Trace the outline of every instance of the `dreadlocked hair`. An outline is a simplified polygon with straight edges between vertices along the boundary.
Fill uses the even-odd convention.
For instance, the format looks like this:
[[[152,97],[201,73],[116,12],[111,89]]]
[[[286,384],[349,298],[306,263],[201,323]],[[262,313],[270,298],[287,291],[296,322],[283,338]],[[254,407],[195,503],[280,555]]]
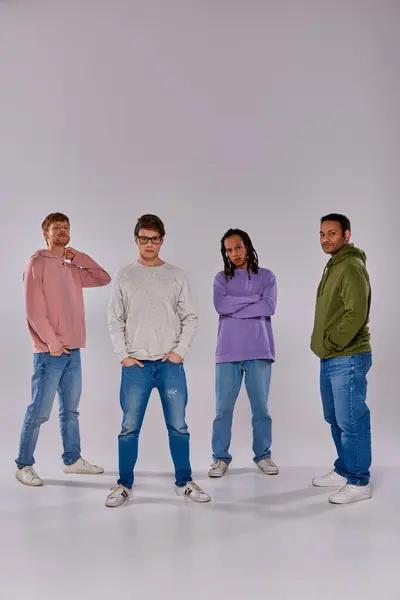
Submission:
[[[242,240],[246,249],[248,266],[247,267],[248,276],[249,280],[251,273],[257,274],[259,270],[259,262],[257,253],[248,234],[242,230],[238,229],[229,229],[224,235],[221,240],[221,253],[224,263],[224,274],[227,280],[234,277],[235,273],[235,267],[227,255],[225,247],[225,240],[235,235],[239,236]]]

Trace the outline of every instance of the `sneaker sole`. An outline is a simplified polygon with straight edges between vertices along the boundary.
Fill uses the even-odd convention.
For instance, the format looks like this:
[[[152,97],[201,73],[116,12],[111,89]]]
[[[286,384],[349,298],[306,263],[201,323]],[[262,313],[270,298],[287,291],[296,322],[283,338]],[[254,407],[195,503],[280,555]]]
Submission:
[[[195,499],[191,497],[184,497],[183,496],[184,500],[189,500],[195,503],[207,503],[211,501],[211,498],[203,499]]]
[[[185,501],[189,501],[197,503],[207,503],[211,501],[211,497],[203,498],[194,498],[192,494],[188,495],[182,494],[177,491],[176,490],[176,494],[178,498],[182,498]]]
[[[16,476],[16,480],[20,482],[22,484],[28,487],[39,487],[43,486],[43,481],[42,481],[38,483],[28,483],[23,481],[17,477]]]
[[[104,473],[104,469],[100,471],[92,471],[74,470],[75,471],[65,470],[64,468],[63,472],[66,474],[88,475],[99,475]]]
[[[329,502],[332,504],[337,505],[343,505],[355,503],[362,501],[364,501],[372,498],[372,495],[368,495],[368,496],[361,497],[353,500],[341,502],[342,501],[336,501],[329,498]]]
[[[219,478],[223,477],[226,473],[226,470],[224,473],[218,474],[212,473],[208,473],[208,476],[211,478]]]
[[[125,499],[127,500],[123,500],[125,501],[119,504],[109,504],[105,503],[105,507],[112,508],[117,508],[121,506],[127,502],[128,502],[128,499]]]
[[[270,475],[272,476],[279,475],[279,469],[275,471],[264,471],[262,468],[258,467],[261,472],[266,475]]]
[[[314,487],[325,488],[337,488],[339,489],[345,485],[346,485],[346,480],[342,481],[344,482],[336,483],[329,483],[331,484],[325,483],[315,483],[313,480],[312,484]]]

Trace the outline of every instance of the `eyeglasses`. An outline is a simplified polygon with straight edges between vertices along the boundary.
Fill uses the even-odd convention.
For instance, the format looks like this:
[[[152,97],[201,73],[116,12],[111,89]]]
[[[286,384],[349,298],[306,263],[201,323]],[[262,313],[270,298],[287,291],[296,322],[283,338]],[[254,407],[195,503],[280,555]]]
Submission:
[[[141,245],[145,245],[149,243],[147,242],[150,242],[155,245],[159,245],[161,242],[162,238],[159,236],[148,237],[146,236],[137,236],[137,239]]]

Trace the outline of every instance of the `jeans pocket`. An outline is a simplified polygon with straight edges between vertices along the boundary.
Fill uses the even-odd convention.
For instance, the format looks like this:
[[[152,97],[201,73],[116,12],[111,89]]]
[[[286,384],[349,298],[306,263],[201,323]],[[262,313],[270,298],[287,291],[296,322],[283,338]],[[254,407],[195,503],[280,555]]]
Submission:
[[[166,360],[170,363],[174,365],[178,365],[178,366],[182,364],[183,364],[183,360],[182,360],[179,362],[172,361],[169,357],[168,359]]]
[[[183,372],[184,367],[183,366],[183,362],[178,363],[170,361],[168,358],[167,363],[168,365],[172,366],[173,370],[173,372],[180,374],[184,373]]]
[[[47,358],[49,354],[48,352],[43,352],[41,353],[35,353],[33,362],[35,370],[40,368],[44,368]]]
[[[60,355],[59,356],[48,353],[46,357],[47,361],[49,361],[52,363],[57,362],[61,362],[64,356],[65,357],[66,356],[64,353]]]
[[[361,367],[364,374],[366,376],[372,366],[372,354],[370,353],[362,353],[364,354],[360,354]]]

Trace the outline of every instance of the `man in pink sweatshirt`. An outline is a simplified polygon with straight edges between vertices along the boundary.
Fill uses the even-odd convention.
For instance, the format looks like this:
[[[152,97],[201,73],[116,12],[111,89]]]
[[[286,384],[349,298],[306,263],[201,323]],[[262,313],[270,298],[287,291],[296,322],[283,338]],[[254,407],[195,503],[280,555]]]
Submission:
[[[35,450],[41,425],[49,419],[55,396],[58,391],[60,426],[64,452],[62,457],[65,473],[84,474],[98,474],[104,472],[102,468],[90,464],[81,457],[78,411],[82,385],[80,349],[85,347],[86,337],[83,292],[83,288],[107,285],[112,280],[107,272],[88,256],[68,246],[70,239],[70,223],[68,217],[60,213],[51,213],[42,224],[43,234],[47,244],[47,250],[41,250],[33,254],[29,260],[24,275],[24,285],[27,321],[33,343],[34,357],[34,373],[32,379],[32,401],[27,409],[21,435],[16,477],[22,484],[39,487],[43,482],[33,468]]]

